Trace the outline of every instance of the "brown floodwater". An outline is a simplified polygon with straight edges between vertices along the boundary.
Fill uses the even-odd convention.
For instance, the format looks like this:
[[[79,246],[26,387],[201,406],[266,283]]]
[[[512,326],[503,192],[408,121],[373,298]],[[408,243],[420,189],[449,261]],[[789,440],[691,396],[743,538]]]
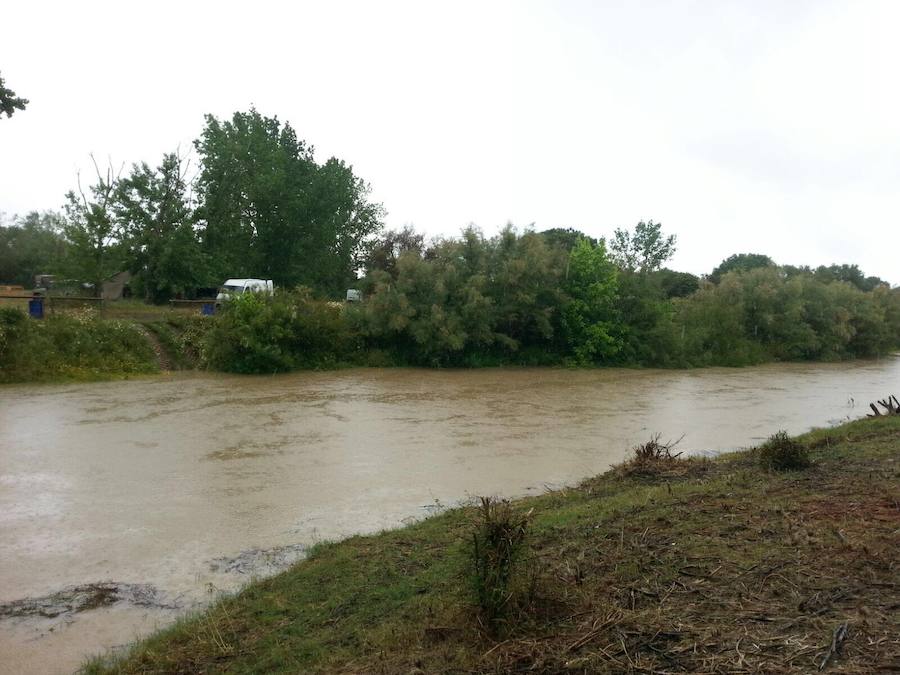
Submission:
[[[121,645],[258,576],[269,574],[301,557],[305,544],[395,526],[479,494],[514,496],[539,493],[602,471],[656,431],[671,439],[684,435],[681,449],[708,453],[753,445],[780,428],[794,433],[863,416],[868,402],[900,389],[900,358],[868,362],[679,371],[523,369],[448,370],[368,369],[261,377],[243,377],[190,373],[110,383],[0,387],[0,671],[22,673],[72,672],[86,657]]]

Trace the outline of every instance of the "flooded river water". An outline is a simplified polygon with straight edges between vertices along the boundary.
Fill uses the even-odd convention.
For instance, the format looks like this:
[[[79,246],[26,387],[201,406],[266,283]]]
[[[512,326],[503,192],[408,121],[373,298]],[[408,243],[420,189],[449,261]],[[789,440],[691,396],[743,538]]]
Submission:
[[[682,450],[717,451],[752,445],[781,428],[793,433],[865,415],[865,404],[900,388],[900,358],[873,362],[680,371],[515,369],[459,371],[376,369],[254,377],[183,374],[121,382],[0,388],[0,670],[19,673],[71,672],[89,655],[122,645],[258,575],[270,574],[302,556],[304,546],[319,541],[398,525],[479,494],[524,495],[575,482],[622,459],[630,447],[658,431],[667,439],[683,435]]]

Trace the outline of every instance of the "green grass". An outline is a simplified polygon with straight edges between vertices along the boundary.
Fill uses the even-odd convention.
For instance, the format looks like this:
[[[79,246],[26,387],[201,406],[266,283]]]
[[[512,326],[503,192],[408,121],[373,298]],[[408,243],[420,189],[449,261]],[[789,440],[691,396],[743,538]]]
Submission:
[[[47,313],[42,320],[31,319],[20,309],[8,306],[0,307],[0,383],[87,381],[118,379],[159,372],[161,366],[178,370],[204,367],[204,339],[214,320],[194,312],[176,311],[135,301],[106,302],[102,311],[91,307],[72,307]],[[155,352],[156,342],[163,353],[158,358]]]
[[[144,336],[129,321],[101,319],[94,310],[84,309],[64,314],[54,314],[42,320],[33,320],[19,310],[4,308],[0,310],[0,383],[44,381],[76,381],[106,379],[157,372],[157,361],[154,352]]]
[[[476,509],[455,509],[400,530],[316,546],[307,560],[141,642],[121,661],[94,660],[85,666],[87,673],[450,672],[812,672],[826,656],[834,630],[846,621],[850,634],[830,663],[837,669],[855,673],[900,666],[897,548],[900,528],[900,418],[881,418],[814,432],[799,439],[810,451],[811,466],[803,471],[772,472],[761,468],[756,451],[726,455],[715,460],[682,460],[632,474],[624,467],[584,482],[577,487],[515,502],[515,509],[533,510],[528,538],[529,567],[537,575],[533,594],[523,595],[498,632],[482,630],[469,575],[471,536]]]
[[[191,305],[174,309],[168,304],[160,305],[154,305],[137,299],[122,299],[124,300],[105,301],[102,306],[102,318],[112,318],[144,322],[163,321],[173,314],[199,314],[199,307]]]

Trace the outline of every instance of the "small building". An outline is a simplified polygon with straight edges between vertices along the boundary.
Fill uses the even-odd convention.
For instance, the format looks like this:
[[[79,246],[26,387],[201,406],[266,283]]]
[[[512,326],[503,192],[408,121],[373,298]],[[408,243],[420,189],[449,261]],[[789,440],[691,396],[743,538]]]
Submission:
[[[122,271],[111,276],[102,283],[101,292],[101,298],[105,300],[118,300],[123,298],[130,297],[130,289],[129,284],[133,275],[128,271]]]

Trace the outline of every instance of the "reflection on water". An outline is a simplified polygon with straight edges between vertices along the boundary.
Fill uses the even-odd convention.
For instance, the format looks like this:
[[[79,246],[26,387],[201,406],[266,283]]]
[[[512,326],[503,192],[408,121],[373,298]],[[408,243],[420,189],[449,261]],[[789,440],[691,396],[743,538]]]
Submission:
[[[316,540],[390,527],[425,513],[437,502],[451,504],[475,494],[522,495],[571,482],[604,469],[654,432],[673,439],[685,434],[680,448],[695,451],[731,449],[754,444],[780,428],[795,432],[864,415],[862,404],[900,389],[900,359],[876,362],[682,371],[517,369],[464,371],[358,370],[255,378],[189,374],[115,383],[0,387],[0,603],[47,596],[84,583],[147,584],[176,599],[180,611],[208,600],[210,589],[235,589],[255,573],[268,573]],[[176,615],[173,609],[120,603],[60,619],[0,620],[0,662],[18,672],[64,672],[77,666],[84,655],[127,641]],[[214,563],[234,559],[243,565]]]

